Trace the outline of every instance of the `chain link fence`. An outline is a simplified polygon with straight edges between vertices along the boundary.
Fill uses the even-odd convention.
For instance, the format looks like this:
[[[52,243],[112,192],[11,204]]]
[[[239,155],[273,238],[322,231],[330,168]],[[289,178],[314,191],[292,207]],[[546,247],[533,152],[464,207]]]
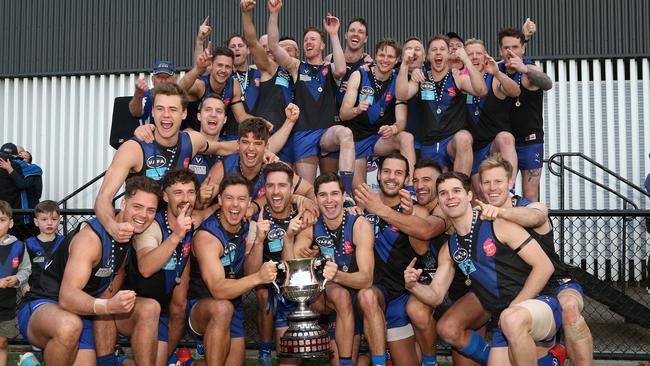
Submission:
[[[593,333],[595,357],[603,359],[650,359],[650,295],[648,291],[650,284],[649,266],[650,244],[646,217],[650,217],[650,211],[550,211],[555,234],[555,244],[562,261],[574,266],[572,272],[585,289],[585,308],[583,314]],[[251,291],[244,298],[246,339],[249,347],[255,348],[259,339],[257,328],[257,301],[255,292]],[[73,229],[80,223],[94,217],[93,209],[83,210],[63,210],[59,233],[64,234]],[[186,337],[183,343],[192,343],[193,339]],[[22,339],[15,339],[14,343],[21,343]],[[17,210],[16,214],[27,213]]]

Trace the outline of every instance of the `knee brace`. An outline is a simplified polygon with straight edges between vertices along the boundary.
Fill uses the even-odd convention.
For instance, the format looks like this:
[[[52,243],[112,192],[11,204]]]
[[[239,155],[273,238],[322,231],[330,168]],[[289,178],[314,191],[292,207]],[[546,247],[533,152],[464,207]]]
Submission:
[[[563,327],[564,333],[568,341],[579,341],[588,338],[590,334],[590,331],[583,317],[581,315],[576,322],[572,324],[564,324]]]

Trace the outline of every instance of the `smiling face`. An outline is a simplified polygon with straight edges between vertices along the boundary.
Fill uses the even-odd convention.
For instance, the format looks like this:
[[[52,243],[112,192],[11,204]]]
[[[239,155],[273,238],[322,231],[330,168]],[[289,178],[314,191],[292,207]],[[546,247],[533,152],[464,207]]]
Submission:
[[[328,182],[320,185],[317,194],[317,203],[322,215],[328,220],[335,220],[341,216],[343,212],[343,208],[344,194],[338,182]]]
[[[236,69],[246,64],[250,51],[247,45],[243,39],[238,36],[233,36],[228,43],[228,47],[233,51],[234,55],[234,65]]]
[[[416,198],[419,205],[425,206],[431,202],[436,196],[435,182],[439,175],[438,171],[431,167],[423,167],[421,168],[415,169],[412,182],[416,193]]]
[[[447,44],[444,40],[440,39],[436,39],[430,43],[427,55],[427,59],[431,64],[432,69],[437,72],[441,72],[446,69],[449,57],[449,49]]]
[[[449,178],[440,183],[437,187],[438,193],[438,200],[443,211],[446,216],[452,219],[461,217],[465,214],[467,210],[471,210],[470,202],[472,198],[472,193],[465,190],[461,181],[455,178]]]
[[[379,183],[382,193],[387,197],[394,197],[399,194],[399,190],[403,188],[408,177],[407,171],[408,165],[403,161],[399,159],[387,158],[384,161],[378,173],[377,179]]]
[[[196,187],[193,181],[187,182],[177,182],[166,188],[163,193],[163,200],[168,203],[168,211],[175,217],[179,217],[181,209],[189,205],[186,214],[187,216],[191,215],[196,201]]]
[[[222,100],[218,98],[210,97],[204,99],[201,104],[201,108],[196,118],[201,122],[201,133],[211,137],[217,137],[226,120],[225,106]]]
[[[510,179],[506,171],[503,167],[494,167],[480,172],[481,186],[482,191],[488,202],[490,204],[497,207],[502,207],[510,200],[509,185]]]
[[[244,136],[239,139],[239,149],[240,161],[243,166],[247,168],[253,168],[257,167],[261,168],[263,162],[264,154],[267,145],[264,140],[255,138],[253,133],[249,132]]]
[[[233,58],[225,55],[217,55],[213,60],[211,70],[211,75],[217,82],[221,84],[225,84],[230,77],[232,73],[233,69]]]
[[[378,50],[375,56],[375,61],[378,68],[381,73],[387,73],[391,72],[394,68],[397,62],[397,51],[394,47],[390,46],[385,46]]]
[[[361,22],[355,21],[350,24],[345,34],[346,49],[347,48],[352,51],[357,51],[363,48],[366,43],[368,38],[367,33],[367,29]]]
[[[322,53],[325,47],[325,45],[319,33],[315,31],[309,31],[304,35],[303,44],[303,48],[305,57],[309,60],[322,56]]]
[[[49,235],[55,234],[59,224],[60,219],[60,215],[56,212],[40,212],[36,214],[34,221],[39,230],[42,234]]]
[[[152,112],[156,127],[155,133],[164,139],[168,139],[177,136],[180,129],[182,120],[186,117],[186,110],[184,109],[179,95],[171,95],[159,94],[155,96]]]
[[[124,199],[121,204],[121,208],[124,213],[123,218],[123,222],[127,222],[133,225],[135,235],[143,232],[152,224],[157,209],[158,201],[158,197],[154,194],[139,190],[132,196]]]
[[[270,208],[272,212],[278,214],[283,213],[288,210],[291,204],[292,194],[292,185],[289,176],[286,172],[276,171],[268,174],[265,180],[265,195]]]
[[[486,52],[484,46],[478,43],[474,43],[466,46],[465,49],[468,56],[472,64],[478,71],[482,73],[484,72],[486,57]]]
[[[246,211],[250,202],[250,197],[248,187],[244,184],[233,184],[227,186],[219,195],[219,202],[221,206],[221,218],[222,222],[230,226],[230,229],[238,227],[241,222],[245,217]]]

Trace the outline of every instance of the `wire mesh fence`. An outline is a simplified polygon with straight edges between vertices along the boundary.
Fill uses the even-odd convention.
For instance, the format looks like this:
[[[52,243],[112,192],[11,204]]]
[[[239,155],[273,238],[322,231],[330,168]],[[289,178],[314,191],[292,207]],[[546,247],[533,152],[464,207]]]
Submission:
[[[582,285],[585,291],[585,308],[583,314],[593,333],[595,358],[650,359],[650,276],[649,272],[650,236],[647,223],[650,211],[572,211],[550,211],[554,229],[556,249],[564,262],[573,265],[572,273]],[[244,296],[246,341],[250,347],[256,347],[259,337],[257,327],[257,297],[252,291]],[[82,222],[94,217],[93,209],[83,210],[63,210],[59,233],[66,234]],[[15,226],[13,235],[24,236],[29,232],[19,232],[24,226]],[[190,343],[194,341],[188,336],[183,341]],[[16,338],[13,343],[23,343],[22,339]]]

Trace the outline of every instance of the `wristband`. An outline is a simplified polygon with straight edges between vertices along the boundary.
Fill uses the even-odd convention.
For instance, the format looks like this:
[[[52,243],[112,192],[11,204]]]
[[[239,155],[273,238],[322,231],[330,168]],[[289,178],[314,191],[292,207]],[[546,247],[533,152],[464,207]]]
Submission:
[[[108,309],[108,300],[106,299],[95,299],[93,305],[93,310],[94,314],[99,315],[107,315],[109,314]]]

